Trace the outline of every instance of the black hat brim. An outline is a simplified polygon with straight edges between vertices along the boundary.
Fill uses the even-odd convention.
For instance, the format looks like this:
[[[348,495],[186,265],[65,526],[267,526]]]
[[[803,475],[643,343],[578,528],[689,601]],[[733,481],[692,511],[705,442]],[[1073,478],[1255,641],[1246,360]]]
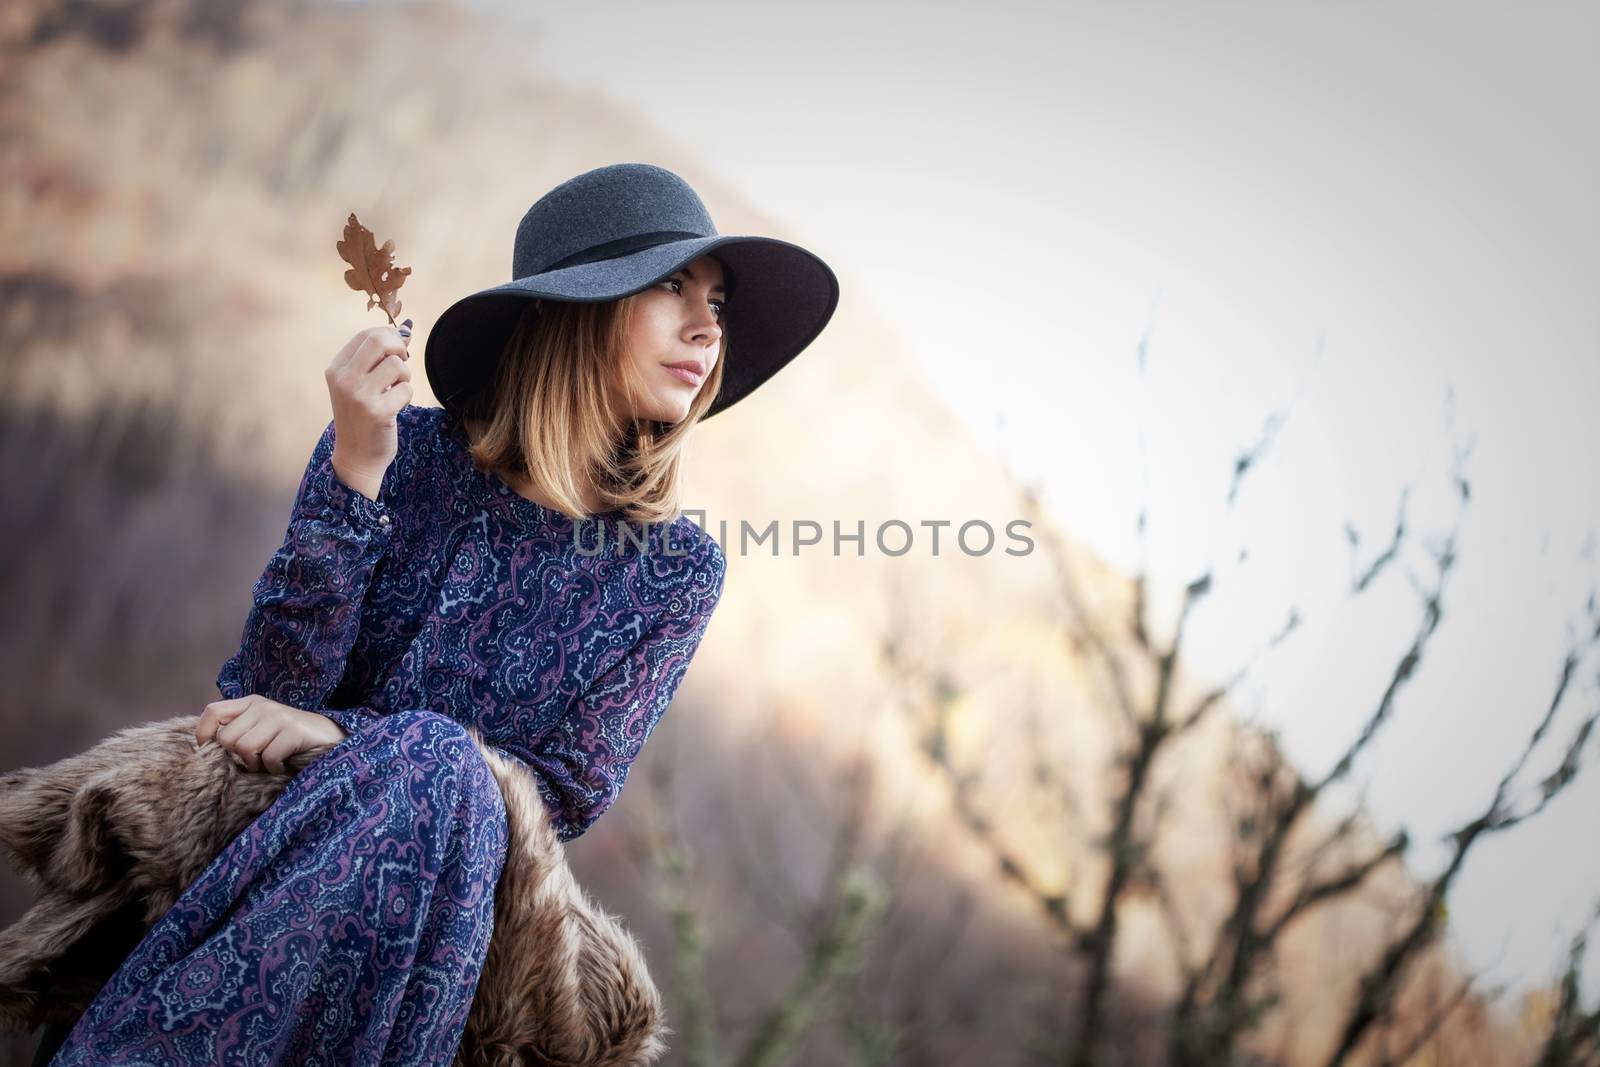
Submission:
[[[562,268],[518,279],[467,296],[449,306],[430,329],[423,362],[430,385],[443,406],[459,416],[485,416],[499,360],[528,300],[540,298],[577,302],[601,302],[639,293],[697,258],[714,252],[735,279],[724,313],[728,334],[727,356],[718,395],[704,418],[709,418],[744,398],[789,363],[821,333],[837,306],[840,285],[828,265],[805,248],[774,238],[749,235],[719,235],[664,243],[623,256]]]

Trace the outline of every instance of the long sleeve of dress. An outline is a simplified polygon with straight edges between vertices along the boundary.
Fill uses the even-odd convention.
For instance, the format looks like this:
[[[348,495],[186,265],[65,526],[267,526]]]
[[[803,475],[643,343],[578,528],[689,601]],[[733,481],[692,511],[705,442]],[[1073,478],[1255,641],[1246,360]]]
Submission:
[[[705,632],[722,589],[726,563],[719,547],[708,538],[710,553],[685,587],[683,599],[689,610],[652,625],[626,655],[602,674],[572,704],[564,718],[530,746],[509,745],[504,748],[532,768],[560,840],[569,841],[583,834],[619,796],[631,766],[668,707]]]
[[[226,700],[255,693],[291,706],[324,714],[350,733],[374,713],[358,708],[331,710],[323,706],[342,676],[347,658],[359,632],[363,601],[378,562],[391,545],[393,519],[381,493],[378,502],[345,485],[333,470],[334,425],[331,420],[315,447],[295,498],[285,538],[253,588],[253,603],[245,623],[239,650],[222,665],[216,687]]]

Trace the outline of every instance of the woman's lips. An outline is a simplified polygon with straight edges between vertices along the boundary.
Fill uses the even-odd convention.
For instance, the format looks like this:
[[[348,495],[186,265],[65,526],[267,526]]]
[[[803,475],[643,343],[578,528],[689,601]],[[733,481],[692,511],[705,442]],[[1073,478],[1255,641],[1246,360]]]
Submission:
[[[701,385],[702,377],[686,367],[666,365],[666,369],[681,380],[691,385],[696,386]]]

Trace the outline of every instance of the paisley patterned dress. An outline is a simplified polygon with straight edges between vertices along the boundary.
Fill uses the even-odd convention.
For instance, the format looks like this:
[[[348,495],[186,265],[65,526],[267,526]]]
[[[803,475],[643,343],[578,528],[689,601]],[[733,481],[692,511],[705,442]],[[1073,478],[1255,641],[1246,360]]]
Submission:
[[[240,648],[223,666],[216,683],[224,699],[253,693],[329,716],[349,735],[291,780],[276,802],[221,852],[110,978],[58,1051],[51,1064],[448,1065],[459,1044],[493,929],[493,900],[508,838],[504,804],[489,768],[462,727],[472,723],[489,743],[532,768],[560,838],[577,838],[615,801],[636,757],[666,709],[700,641],[722,590],[725,560],[718,543],[685,516],[669,524],[619,524],[614,513],[579,523],[516,494],[496,475],[473,466],[460,421],[442,409],[410,406],[399,413],[399,449],[376,502],[345,486],[332,471],[333,425],[319,439],[297,493],[287,534],[256,585]]]

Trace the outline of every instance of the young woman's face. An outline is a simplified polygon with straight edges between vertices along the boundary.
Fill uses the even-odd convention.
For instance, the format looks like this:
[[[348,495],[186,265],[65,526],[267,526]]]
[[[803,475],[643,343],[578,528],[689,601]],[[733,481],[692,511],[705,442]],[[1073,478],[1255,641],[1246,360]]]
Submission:
[[[638,295],[626,327],[626,358],[640,383],[643,394],[636,398],[635,418],[677,423],[686,417],[692,401],[714,367],[722,335],[721,318],[724,296],[722,267],[713,257],[703,256]]]

